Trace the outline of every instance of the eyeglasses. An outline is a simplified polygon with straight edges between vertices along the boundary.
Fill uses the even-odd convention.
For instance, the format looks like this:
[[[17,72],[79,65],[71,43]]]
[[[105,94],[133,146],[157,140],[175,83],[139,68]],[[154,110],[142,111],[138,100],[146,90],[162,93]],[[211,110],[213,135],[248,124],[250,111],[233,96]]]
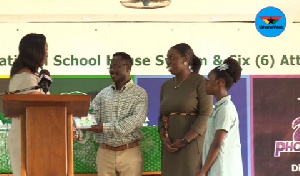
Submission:
[[[121,67],[125,65],[129,65],[127,64],[124,64],[120,65],[115,65],[111,66],[110,64],[110,68],[109,66],[108,70],[117,70]]]

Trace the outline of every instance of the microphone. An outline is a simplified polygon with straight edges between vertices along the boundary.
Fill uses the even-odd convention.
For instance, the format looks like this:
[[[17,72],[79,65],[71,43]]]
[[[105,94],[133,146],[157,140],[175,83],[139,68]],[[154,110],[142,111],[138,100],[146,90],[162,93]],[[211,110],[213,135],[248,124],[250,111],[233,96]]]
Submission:
[[[41,89],[42,87],[42,89],[45,94],[47,93],[49,89],[48,89],[53,81],[51,77],[50,76],[50,72],[47,70],[44,69],[40,71],[39,76],[40,80],[38,84]]]

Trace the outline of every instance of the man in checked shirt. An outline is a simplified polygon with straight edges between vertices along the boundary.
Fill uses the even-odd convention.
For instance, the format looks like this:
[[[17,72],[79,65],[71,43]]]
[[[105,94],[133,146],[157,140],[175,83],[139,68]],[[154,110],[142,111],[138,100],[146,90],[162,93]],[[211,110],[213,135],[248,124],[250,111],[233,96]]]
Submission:
[[[130,56],[123,52],[116,52],[113,56],[109,70],[109,72],[114,83],[112,85],[105,88],[96,96],[92,102],[92,107],[96,112],[98,119],[98,125],[94,125],[90,130],[95,132],[96,140],[100,145],[98,150],[96,159],[97,163],[98,176],[141,176],[143,169],[143,157],[140,145],[140,142],[143,137],[141,130],[144,121],[145,121],[148,111],[148,95],[146,91],[138,85],[134,84],[130,77],[130,73],[133,62]]]

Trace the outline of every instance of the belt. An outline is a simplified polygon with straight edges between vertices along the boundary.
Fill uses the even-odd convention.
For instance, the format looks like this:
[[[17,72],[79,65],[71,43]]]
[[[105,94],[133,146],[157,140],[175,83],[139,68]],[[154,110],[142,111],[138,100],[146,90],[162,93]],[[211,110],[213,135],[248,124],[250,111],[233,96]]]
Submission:
[[[163,133],[164,133],[166,138],[169,138],[169,135],[168,130],[169,126],[168,119],[169,121],[169,116],[175,115],[188,116],[195,116],[199,114],[197,113],[184,113],[174,112],[172,113],[168,114],[170,115],[163,116],[162,121],[163,119],[164,125],[164,129],[165,129]]]
[[[100,147],[104,149],[115,151],[124,151],[124,150],[132,148],[137,146],[140,145],[140,141],[136,141],[131,143],[130,143],[116,147],[111,146],[106,144],[100,144]]]

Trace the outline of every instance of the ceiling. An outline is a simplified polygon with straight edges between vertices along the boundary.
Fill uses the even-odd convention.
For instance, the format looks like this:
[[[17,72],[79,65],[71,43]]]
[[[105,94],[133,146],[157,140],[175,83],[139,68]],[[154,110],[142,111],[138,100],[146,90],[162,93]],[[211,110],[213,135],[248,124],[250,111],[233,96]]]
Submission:
[[[156,9],[137,9],[127,8],[122,5],[119,0],[63,0],[65,1],[57,0],[28,0],[24,1],[18,0],[9,0],[11,1],[1,2],[0,11],[0,23],[91,23],[114,22],[193,22],[197,23],[218,22],[254,22],[257,14],[261,9],[270,6],[278,7],[286,16],[288,23],[300,23],[300,0],[225,0],[227,1],[215,0],[206,1],[200,0],[172,0],[168,7]]]

